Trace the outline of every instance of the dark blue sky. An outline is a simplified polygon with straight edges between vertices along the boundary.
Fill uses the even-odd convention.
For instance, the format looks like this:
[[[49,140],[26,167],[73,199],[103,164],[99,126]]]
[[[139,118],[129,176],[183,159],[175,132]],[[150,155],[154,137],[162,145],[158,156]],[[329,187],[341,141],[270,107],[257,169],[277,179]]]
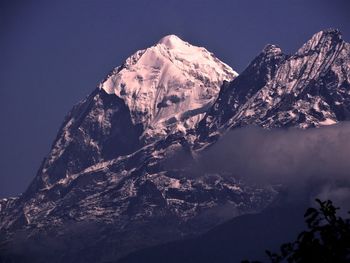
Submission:
[[[276,0],[184,1],[154,0],[134,1],[130,0],[118,1],[99,0],[69,1],[30,1],[0,0],[0,7],[0,166],[0,197],[19,194],[24,191],[34,176],[43,158],[47,154],[65,115],[73,105],[92,91],[98,83],[111,69],[137,50],[152,45],[166,34],[176,34],[192,44],[204,46],[240,73],[255,55],[268,43],[279,44],[286,53],[292,53],[317,31],[331,27],[339,28],[343,33],[345,40],[350,40],[350,0]]]

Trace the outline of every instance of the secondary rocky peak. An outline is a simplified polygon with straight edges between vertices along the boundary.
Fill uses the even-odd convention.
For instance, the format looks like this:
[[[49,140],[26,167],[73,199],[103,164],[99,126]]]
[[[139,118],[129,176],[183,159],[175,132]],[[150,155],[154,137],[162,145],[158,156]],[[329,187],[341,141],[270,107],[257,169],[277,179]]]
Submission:
[[[306,55],[310,52],[321,52],[322,50],[326,51],[332,49],[336,49],[336,45],[337,46],[343,43],[342,36],[340,31],[336,29],[326,29],[328,30],[323,30],[313,35],[310,40],[305,43],[298,51],[295,55],[301,55],[306,54]]]
[[[207,112],[206,116],[202,119],[197,128],[198,138],[195,148],[200,148],[209,141],[216,141],[220,133],[218,131],[226,129],[224,127],[231,118],[237,114],[242,106],[255,94],[271,80],[274,78],[277,71],[281,64],[288,58],[277,45],[269,44],[261,51],[259,55],[255,57],[245,70],[233,81],[225,85],[221,90],[218,98],[213,106]]]
[[[349,95],[350,80],[349,75],[350,69],[349,64],[350,45],[343,41],[340,32],[334,29],[329,29],[317,33],[299,49],[295,55],[284,55],[280,48],[274,45],[267,45],[262,51],[239,76],[222,90],[216,102],[198,126],[198,148],[202,149],[219,138],[221,131],[224,135],[226,130],[247,125],[258,125],[266,128],[279,127],[289,127],[294,126],[302,128],[318,127],[333,124],[339,121],[349,119],[348,111],[350,102]]]
[[[275,55],[275,56],[283,53],[280,47],[276,45],[272,44],[269,44],[265,46],[262,52],[263,53],[268,54]]]
[[[255,66],[261,67],[268,68],[274,71],[279,64],[289,56],[285,54],[284,54],[282,50],[279,46],[271,44],[267,44],[261,52],[252,62],[248,67],[247,70],[251,67],[257,67]]]
[[[312,38],[310,39],[313,41],[319,41],[323,39],[327,39],[338,40],[338,41],[342,40],[342,36],[341,32],[337,29],[330,28],[330,29],[323,30],[318,32],[319,33],[314,34]]]

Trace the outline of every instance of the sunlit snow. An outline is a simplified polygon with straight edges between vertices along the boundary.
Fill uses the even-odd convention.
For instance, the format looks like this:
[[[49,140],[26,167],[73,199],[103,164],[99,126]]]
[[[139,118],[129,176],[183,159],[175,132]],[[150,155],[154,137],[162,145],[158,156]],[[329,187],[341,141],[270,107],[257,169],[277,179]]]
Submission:
[[[238,74],[204,48],[191,45],[174,35],[169,35],[162,38],[158,43],[151,47],[137,52],[127,59],[123,66],[117,67],[107,79],[100,84],[100,88],[110,94],[114,93],[125,101],[131,112],[131,116],[134,124],[141,123],[145,130],[144,134],[145,138],[154,138],[177,131],[183,131],[194,126],[199,121],[203,114],[216,98],[223,81],[235,78]]]

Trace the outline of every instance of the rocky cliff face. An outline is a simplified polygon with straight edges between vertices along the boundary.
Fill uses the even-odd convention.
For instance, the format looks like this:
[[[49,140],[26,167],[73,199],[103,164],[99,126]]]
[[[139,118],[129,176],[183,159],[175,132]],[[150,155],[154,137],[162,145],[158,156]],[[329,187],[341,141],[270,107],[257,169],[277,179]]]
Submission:
[[[280,49],[274,46],[267,46],[263,52],[258,56],[240,76],[221,91],[219,97],[212,108],[198,126],[199,137],[206,140],[210,137],[214,138],[228,129],[249,125],[257,125],[266,128],[283,127],[281,128],[292,127],[307,128],[333,124],[348,119],[349,99],[349,65],[350,61],[349,54],[349,43],[344,42],[338,30],[326,30],[316,34],[292,56],[284,55]]]
[[[103,262],[120,257],[133,250],[159,243],[201,233],[223,221],[241,214],[259,211],[272,201],[277,192],[271,187],[263,188],[248,184],[231,176],[214,173],[196,173],[191,166],[208,146],[214,143],[229,130],[247,125],[257,125],[265,128],[290,127],[308,128],[331,124],[348,118],[350,83],[350,46],[342,40],[339,31],[327,30],[316,34],[293,56],[283,54],[280,48],[269,45],[257,56],[243,73],[237,77],[235,72],[203,48],[194,47],[174,36],[165,37],[153,47],[137,52],[122,65],[114,70],[89,97],[75,107],[68,115],[49,154],[28,190],[18,198],[0,201],[0,226],[3,244],[0,249],[11,259],[25,254],[29,260],[43,262],[54,255],[56,262]]]
[[[248,66],[241,75],[237,78],[235,82],[225,83],[223,86],[215,103],[198,125],[196,133],[199,137],[200,141],[207,141],[210,137],[214,139],[216,135],[219,136],[220,132],[226,129],[222,127],[229,122],[231,118],[238,113],[243,105],[263,87],[275,77],[277,69],[288,56],[282,53],[281,49],[273,45],[267,45],[263,50]]]

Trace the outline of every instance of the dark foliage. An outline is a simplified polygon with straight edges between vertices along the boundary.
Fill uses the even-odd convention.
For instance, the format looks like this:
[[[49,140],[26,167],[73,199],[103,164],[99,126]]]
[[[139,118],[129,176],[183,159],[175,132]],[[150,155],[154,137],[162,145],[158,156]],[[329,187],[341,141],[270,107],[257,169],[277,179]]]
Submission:
[[[314,262],[321,263],[337,263],[350,262],[350,219],[344,219],[336,215],[339,208],[335,207],[331,201],[322,201],[316,198],[316,202],[321,206],[317,209],[313,208],[308,208],[304,216],[308,229],[299,234],[296,241],[288,243],[282,245],[279,253],[274,253],[270,251],[266,251],[269,258],[272,263],[288,262],[289,263],[310,263]],[[249,261],[242,261],[242,263],[249,263]],[[253,261],[250,263],[258,263],[258,261]]]

